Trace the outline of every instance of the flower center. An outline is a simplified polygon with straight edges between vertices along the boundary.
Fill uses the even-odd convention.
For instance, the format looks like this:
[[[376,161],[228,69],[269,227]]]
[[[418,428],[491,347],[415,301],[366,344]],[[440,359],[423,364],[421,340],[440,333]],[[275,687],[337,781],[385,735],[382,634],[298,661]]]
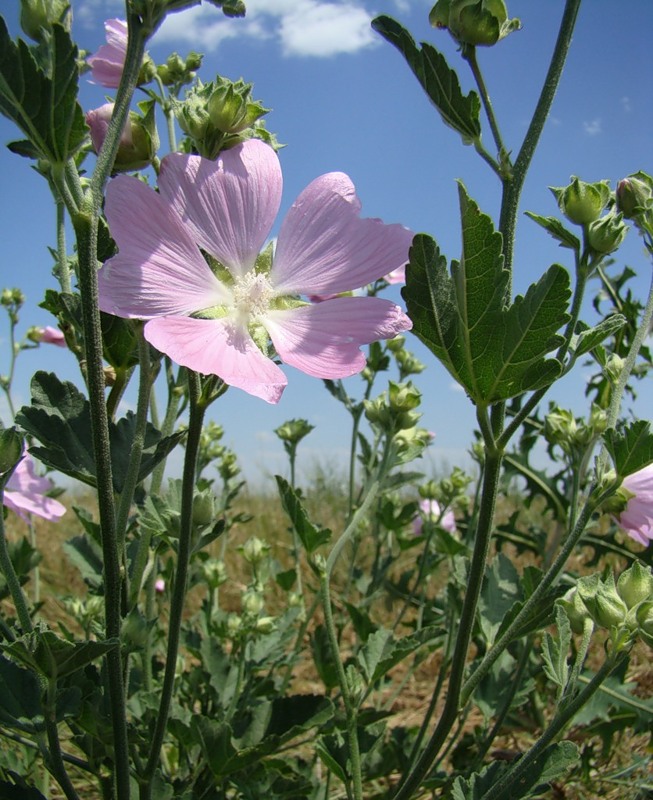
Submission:
[[[232,289],[234,307],[237,314],[246,325],[269,310],[271,300],[274,295],[274,291],[267,277],[251,271],[241,277],[237,278]]]

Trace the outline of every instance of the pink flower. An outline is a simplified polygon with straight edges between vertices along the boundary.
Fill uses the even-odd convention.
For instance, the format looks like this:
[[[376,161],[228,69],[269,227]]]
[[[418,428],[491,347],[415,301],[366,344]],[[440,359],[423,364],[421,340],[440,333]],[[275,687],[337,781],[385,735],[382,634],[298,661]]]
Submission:
[[[405,268],[405,263],[384,276],[386,282],[392,285],[394,284],[405,283],[406,279]]]
[[[642,469],[628,476],[623,480],[622,487],[630,495],[625,508],[618,516],[618,524],[631,538],[643,545],[648,545],[653,538],[653,464],[650,464]]]
[[[19,515],[22,519],[28,520],[28,514],[35,514],[49,521],[57,521],[65,512],[67,508],[54,499],[49,497],[44,494],[52,488],[52,482],[44,477],[37,476],[34,469],[34,462],[29,454],[25,453],[6,484],[3,500],[4,505]]]
[[[359,346],[411,328],[411,321],[398,306],[386,300],[368,297],[337,297],[318,304],[300,302],[297,295],[345,293],[379,278],[406,261],[412,233],[400,225],[384,225],[380,220],[359,218],[360,204],[350,179],[342,173],[330,173],[315,180],[300,194],[281,226],[271,267],[267,259],[256,260],[269,235],[280,205],[282,180],[279,158],[270,146],[252,139],[222,153],[216,161],[176,152],[162,159],[158,194],[136,178],[121,176],[109,182],[105,211],[119,251],[99,272],[100,309],[119,316],[149,320],[143,329],[147,340],[178,363],[204,374],[215,374],[229,384],[272,403],[277,403],[288,380],[280,369],[265,353],[269,336],[280,359],[317,378],[342,378],[359,372],[367,361]],[[220,264],[212,271],[200,248]]]
[[[41,341],[65,348],[67,346],[64,335],[60,329],[50,326],[46,326],[41,329]]]
[[[166,586],[164,578],[156,578],[154,586],[155,592],[158,594],[163,594],[165,591],[165,586]]]
[[[422,535],[424,521],[437,522],[440,527],[452,534],[456,534],[456,523],[454,514],[452,510],[448,509],[442,514],[439,503],[435,500],[424,499],[419,502],[420,512],[413,520],[413,530],[415,535]]]
[[[125,61],[128,35],[127,23],[120,19],[111,19],[104,22],[107,44],[101,46],[96,53],[88,58],[87,62],[91,66],[93,81],[109,88],[117,88],[120,83]]]

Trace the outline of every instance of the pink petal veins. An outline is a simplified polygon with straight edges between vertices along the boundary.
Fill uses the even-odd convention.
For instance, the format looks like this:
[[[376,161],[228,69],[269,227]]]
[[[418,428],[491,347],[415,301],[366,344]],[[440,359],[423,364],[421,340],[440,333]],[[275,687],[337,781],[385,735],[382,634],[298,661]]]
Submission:
[[[197,243],[237,276],[242,275],[252,268],[269,234],[279,209],[282,189],[282,176],[278,158],[273,149],[259,140],[250,140],[223,152],[215,162],[194,155],[172,154],[163,158],[159,181],[160,191],[176,210]]]
[[[166,315],[185,315],[230,301],[231,295],[213,274],[187,230],[167,201],[135,177],[119,176],[110,182],[107,192],[106,211],[111,233],[119,247],[119,253],[107,261],[99,273],[100,308],[106,312],[128,318],[149,318]]]
[[[409,329],[412,323],[399,307],[388,301],[377,298],[349,297],[332,299],[321,303],[283,311],[268,311],[263,320],[276,349],[283,361],[314,377],[325,378],[339,378],[351,376],[365,367],[366,359],[359,346],[380,339],[394,337],[397,333]]]
[[[342,173],[329,173],[316,179],[302,192],[289,211],[279,233],[270,280],[279,293],[296,293],[306,295],[322,295],[349,291],[363,286],[397,269],[407,262],[409,249],[413,236],[412,232],[400,225],[387,225],[377,219],[362,219],[359,215],[361,206],[350,178]]]
[[[230,385],[241,389],[270,403],[278,402],[287,383],[287,379],[281,370],[258,349],[248,332],[238,326],[229,318],[213,320],[178,317],[168,317],[152,320],[145,325],[144,334],[148,341],[179,364],[206,375],[213,374],[217,375]]]

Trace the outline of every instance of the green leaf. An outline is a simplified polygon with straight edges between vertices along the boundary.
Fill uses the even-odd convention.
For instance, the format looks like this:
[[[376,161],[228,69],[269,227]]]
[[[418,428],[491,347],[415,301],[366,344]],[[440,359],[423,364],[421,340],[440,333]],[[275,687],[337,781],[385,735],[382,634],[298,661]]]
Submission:
[[[605,444],[612,458],[617,474],[617,478],[621,479],[642,469],[653,461],[653,433],[649,421],[639,420],[628,425],[622,430],[617,431],[613,429],[607,430],[604,435]]]
[[[515,675],[515,660],[508,652],[504,651],[495,662],[489,672],[480,682],[474,693],[474,699],[486,721],[496,717],[506,702],[510,701],[511,709],[515,709],[527,701],[529,694],[532,689],[532,681],[523,679],[518,687],[514,687]]]
[[[560,243],[560,246],[574,250],[575,252],[579,252],[581,246],[580,241],[576,236],[566,229],[558,219],[553,217],[544,217],[528,211],[525,214],[550,233],[550,235]]]
[[[63,548],[70,561],[77,568],[86,584],[97,593],[103,584],[103,556],[101,546],[88,535],[80,535],[64,542]]]
[[[555,332],[568,320],[569,276],[562,267],[554,265],[529,289],[524,297],[517,296],[513,304],[506,308],[506,292],[509,276],[503,265],[501,236],[494,229],[491,219],[482,213],[461,184],[459,188],[463,233],[463,254],[460,262],[452,262],[450,275],[435,242],[424,234],[414,238],[407,270],[407,283],[402,292],[414,324],[413,331],[440,360],[476,403],[485,404],[500,401],[549,384],[561,373],[562,365],[556,360],[545,357],[563,341]]]
[[[515,602],[522,599],[522,595],[519,576],[511,560],[502,553],[498,553],[492,563],[486,570],[478,605],[479,623],[488,644],[492,644],[506,614],[513,606]]]
[[[332,532],[328,529],[316,526],[310,521],[298,495],[286,480],[277,474],[276,479],[282,505],[303,545],[307,553],[311,554],[319,547],[329,541]]]
[[[373,684],[380,679],[397,664],[425,644],[432,643],[442,635],[441,628],[430,626],[397,640],[388,629],[380,629],[369,635],[358,655],[358,659],[369,685]]]
[[[450,68],[445,59],[431,44],[424,43],[418,48],[410,33],[391,17],[381,16],[372,21],[372,27],[390,43],[398,49],[403,56],[429,98],[438,110],[445,124],[460,133],[465,144],[469,144],[480,139],[481,134],[480,121],[480,101],[477,93],[472,91],[466,97],[462,93],[456,72]]]
[[[75,672],[118,646],[118,640],[71,642],[61,638],[52,631],[41,631],[37,630],[10,643],[0,645],[1,649],[14,660],[52,680],[59,679]]]
[[[580,332],[572,337],[570,348],[573,353],[574,359],[591,351],[603,342],[605,339],[621,330],[627,323],[626,317],[620,314],[612,314],[603,320],[595,326],[591,328],[584,326]]]
[[[58,25],[53,26],[51,43],[52,53],[52,73],[49,77],[39,66],[33,57],[29,47],[20,38],[16,44],[10,36],[4,20],[0,17],[0,112],[15,122],[41,156],[53,163],[63,164],[81,147],[87,136],[87,130],[82,109],[77,102],[78,76],[78,51],[65,29]],[[22,146],[22,154],[32,155],[31,148]]]
[[[55,374],[38,371],[31,381],[32,405],[23,407],[16,416],[16,421],[43,446],[32,447],[33,454],[48,466],[92,486],[96,486],[96,473],[89,403],[72,383],[60,381]],[[129,411],[126,416],[117,422],[109,424],[114,489],[119,494],[123,488],[136,429],[136,416]],[[185,434],[181,432],[162,438],[160,432],[148,423],[146,428],[144,445],[138,478],[139,482],[149,475],[160,461],[164,459]]]
[[[559,604],[556,608],[556,619],[557,635],[555,636],[546,631],[542,643],[542,655],[544,671],[547,676],[557,687],[557,699],[560,700],[562,693],[566,687],[569,679],[569,672],[568,659],[572,637],[569,619]]]
[[[520,779],[518,790],[514,785],[510,785],[496,796],[495,800],[515,800],[516,796],[522,800],[540,794],[539,789],[552,781],[579,762],[579,748],[568,740],[548,746],[530,766],[528,773]],[[495,761],[479,773],[476,773],[469,778],[456,778],[451,796],[456,800],[480,800],[512,769],[504,762]]]
[[[33,672],[23,668],[1,655],[0,656],[0,724],[13,729],[29,733],[35,733],[44,729],[44,717],[40,699],[41,693],[39,683]]]

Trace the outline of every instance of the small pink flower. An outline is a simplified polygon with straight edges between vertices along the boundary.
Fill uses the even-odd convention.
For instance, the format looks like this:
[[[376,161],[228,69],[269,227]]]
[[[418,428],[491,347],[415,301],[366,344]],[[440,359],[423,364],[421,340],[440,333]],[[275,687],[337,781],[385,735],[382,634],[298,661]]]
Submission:
[[[419,502],[420,511],[417,516],[413,519],[413,530],[415,535],[421,535],[423,529],[424,521],[437,522],[440,527],[452,534],[456,534],[456,523],[454,514],[452,510],[448,508],[441,517],[441,509],[439,503],[435,500],[424,499]]]
[[[64,335],[60,329],[50,326],[46,326],[39,329],[40,342],[49,343],[63,348],[67,347]]]
[[[273,148],[254,138],[222,153],[216,161],[176,152],[162,159],[158,193],[134,177],[120,176],[111,181],[107,190],[106,215],[119,251],[99,272],[101,310],[123,317],[149,320],[144,329],[145,339],[178,363],[203,374],[215,374],[229,384],[272,403],[278,402],[288,379],[264,351],[269,336],[281,360],[317,378],[343,378],[361,371],[367,361],[359,346],[379,339],[390,338],[411,327],[411,321],[398,306],[384,299],[368,297],[338,297],[316,304],[300,302],[297,296],[340,294],[370,283],[405,262],[413,234],[401,225],[386,225],[379,220],[359,218],[360,204],[350,179],[342,173],[330,173],[315,180],[300,194],[281,225],[271,268],[257,270],[256,260],[269,235],[280,205],[282,182],[279,160]],[[215,272],[210,268],[200,248],[223,266]]]
[[[643,545],[648,545],[653,539],[653,464],[650,464],[642,469],[628,476],[623,481],[622,486],[630,495],[625,508],[618,516],[618,524],[631,538]]]
[[[34,462],[29,454],[25,453],[5,486],[3,504],[12,510],[25,520],[29,519],[29,514],[35,514],[49,521],[57,521],[65,512],[67,508],[53,498],[48,497],[45,493],[52,488],[52,482],[44,477],[37,476],[34,469]]]
[[[401,283],[404,284],[406,280],[405,264],[404,264],[384,276],[384,279],[387,283],[392,285]]]
[[[126,56],[128,33],[127,23],[120,19],[111,19],[104,22],[107,44],[101,46],[95,54],[86,59],[91,68],[93,81],[106,87],[115,89],[119,86]]]
[[[155,580],[154,589],[157,594],[163,594],[165,591],[165,586],[166,586],[164,578],[159,578]]]

